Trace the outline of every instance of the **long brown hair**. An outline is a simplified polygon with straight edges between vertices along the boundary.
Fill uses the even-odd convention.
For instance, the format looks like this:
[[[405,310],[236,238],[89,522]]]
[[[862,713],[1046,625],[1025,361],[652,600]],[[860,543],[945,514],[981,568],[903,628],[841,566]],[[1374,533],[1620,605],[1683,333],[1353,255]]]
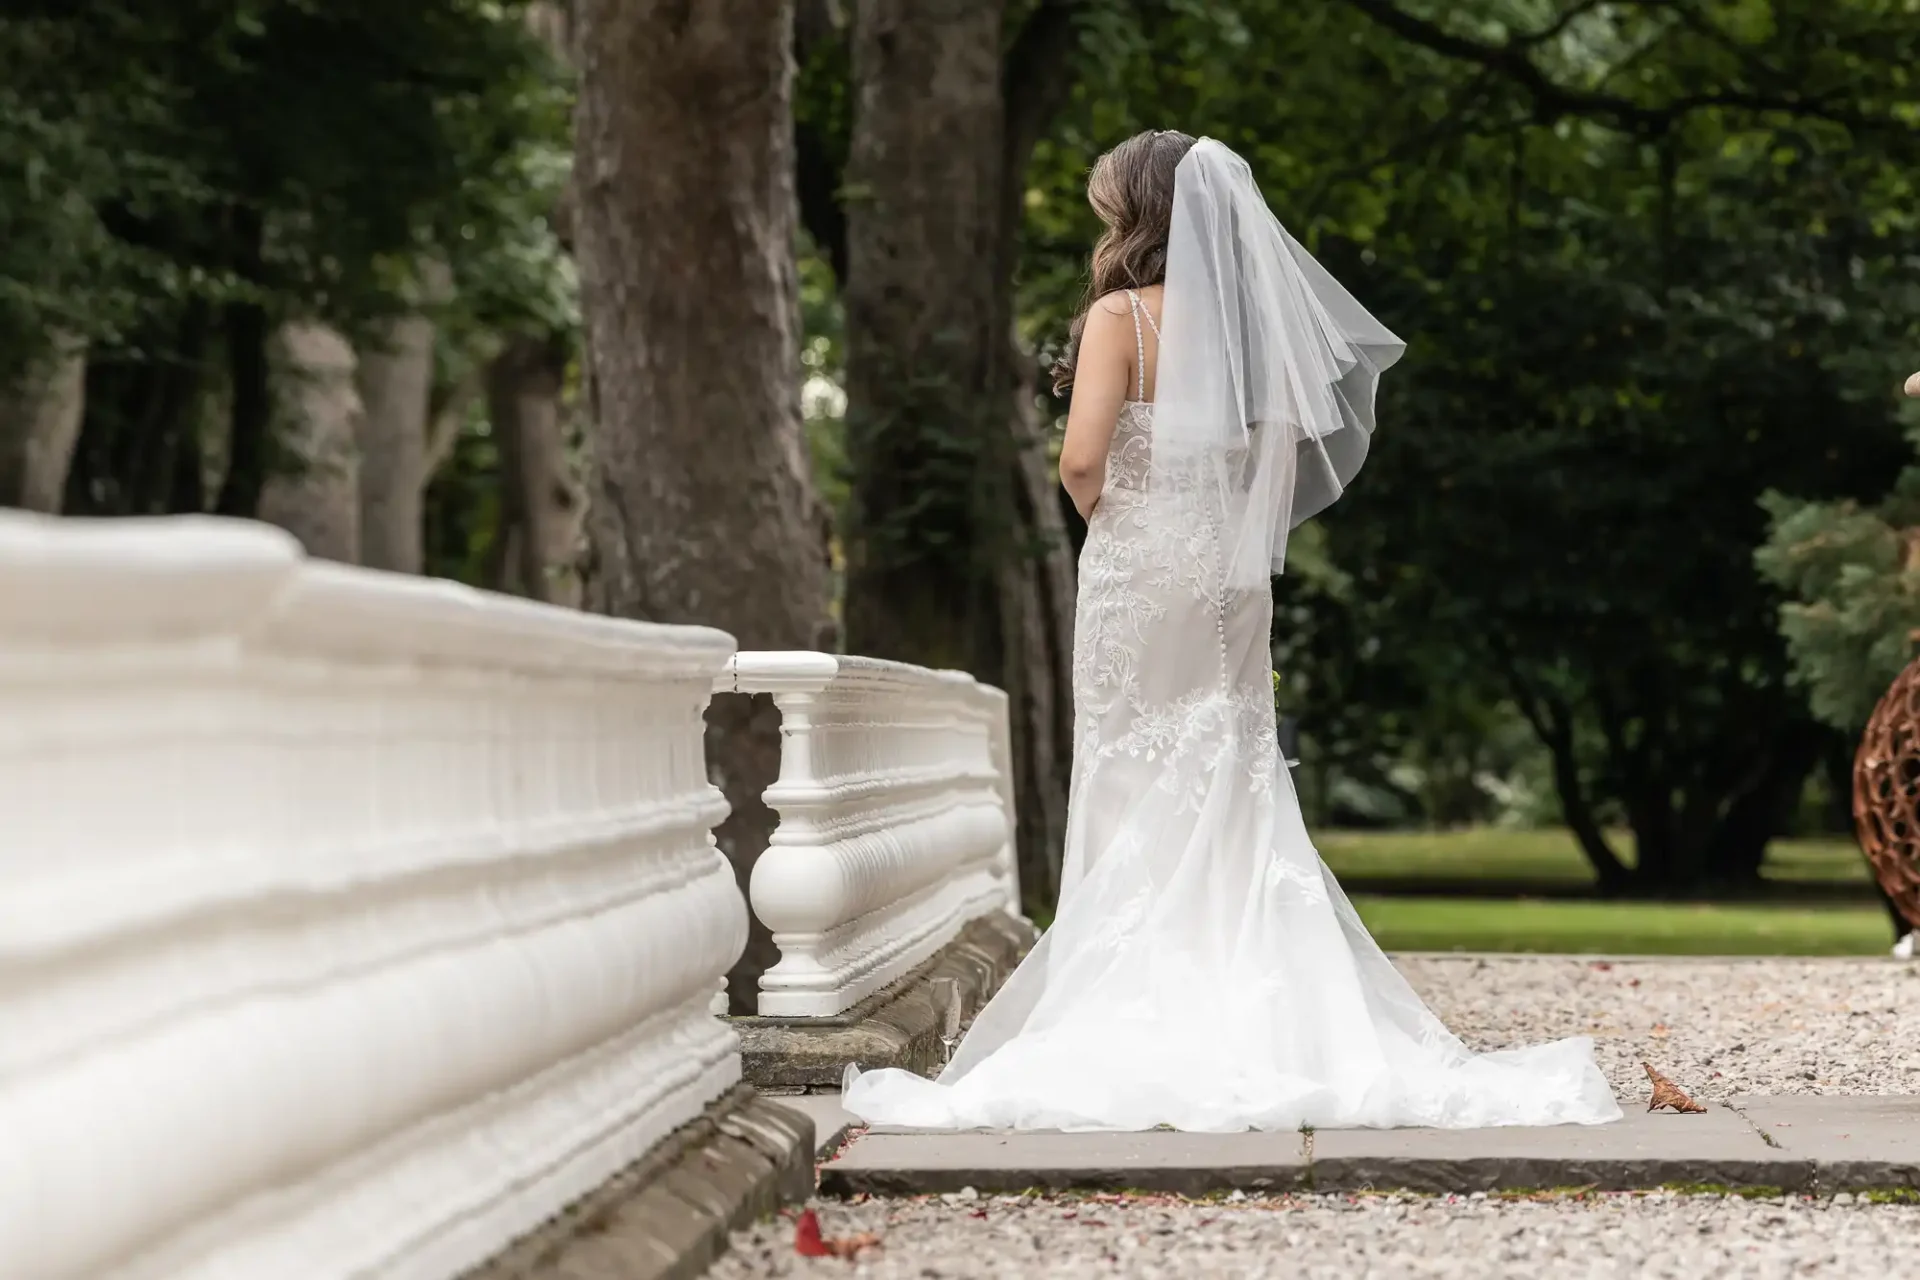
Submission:
[[[1106,228],[1092,250],[1089,288],[1073,322],[1066,351],[1052,371],[1056,395],[1071,388],[1088,310],[1097,299],[1119,289],[1139,289],[1164,282],[1176,169],[1196,139],[1179,131],[1146,131],[1122,142],[1096,160],[1088,181],[1088,200]]]

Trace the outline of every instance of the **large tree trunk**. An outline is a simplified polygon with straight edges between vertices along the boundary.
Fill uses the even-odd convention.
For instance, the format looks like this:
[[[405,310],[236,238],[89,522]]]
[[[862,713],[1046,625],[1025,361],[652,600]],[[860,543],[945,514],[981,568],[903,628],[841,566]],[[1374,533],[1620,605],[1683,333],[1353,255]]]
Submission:
[[[848,277],[844,287],[848,450],[853,476],[852,527],[847,533],[847,641],[852,652],[1000,675],[999,574],[1010,494],[1010,282],[998,279],[1004,124],[1001,72],[1003,4],[996,1],[920,4],[905,0],[858,0],[853,21],[854,122],[846,173]]]
[[[847,445],[853,478],[853,527],[848,531],[847,644],[853,652],[966,670],[1010,692],[1022,894],[1034,906],[1050,905],[1057,881],[1071,743],[1068,680],[1073,593],[1070,551],[1041,444],[1029,363],[1014,346],[1012,283],[1022,211],[1021,182],[1035,139],[1071,79],[1072,20],[1066,4],[1051,0],[1036,7],[1008,53],[1003,2],[858,0],[852,23],[853,127],[846,176]]]
[[[550,603],[577,606],[580,600],[577,547],[582,503],[569,465],[562,395],[567,353],[560,341],[518,336],[510,339],[488,368],[488,412],[501,457],[501,517],[499,534],[506,589]]]
[[[47,355],[21,374],[10,387],[0,387],[0,505],[56,514],[60,512],[69,469],[81,427],[85,404],[86,351],[83,342],[61,335]]]
[[[747,649],[811,648],[820,642],[828,613],[827,562],[802,434],[791,124],[791,4],[766,0],[578,0],[573,13],[579,84],[574,232],[590,350],[590,607],[621,616],[722,627]],[[776,821],[759,796],[778,774],[778,716],[769,705],[731,696],[716,699],[707,724],[709,769],[734,810],[716,834],[743,886]],[[759,927],[731,982],[735,1009],[745,1009],[773,949]]]
[[[362,408],[354,377],[355,355],[344,337],[324,324],[290,323],[279,330],[276,379],[275,462],[259,498],[258,517],[294,534],[310,555],[348,563],[359,563],[360,521],[358,441]]]
[[[378,345],[364,346],[359,355],[358,390],[365,407],[360,442],[362,465],[360,483],[362,560],[367,566],[407,573],[419,573],[422,563],[422,500],[425,479],[426,423],[432,388],[434,327],[429,319],[414,314],[382,325]]]
[[[422,511],[427,472],[428,433],[435,374],[435,324],[428,316],[416,313],[389,319],[358,353],[356,383],[364,408],[360,434],[361,562],[369,567],[419,574],[423,557]],[[421,266],[421,292],[426,303],[443,302],[452,287],[446,264],[430,259]]]

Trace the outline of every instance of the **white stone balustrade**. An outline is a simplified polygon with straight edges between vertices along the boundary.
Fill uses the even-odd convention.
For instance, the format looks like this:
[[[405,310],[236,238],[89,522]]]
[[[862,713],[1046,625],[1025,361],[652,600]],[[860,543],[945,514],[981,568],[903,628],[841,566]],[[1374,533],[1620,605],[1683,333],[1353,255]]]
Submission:
[[[474,1265],[643,1153],[739,1078],[738,1042],[709,1002],[746,940],[745,906],[708,833],[726,809],[704,770],[701,713],[734,646],[722,632],[619,622],[431,582],[304,560],[291,540],[261,526],[199,520],[95,522],[0,518],[0,1275],[9,1280],[332,1280],[340,1276],[442,1279]]]
[[[780,817],[778,829],[752,871],[749,900],[781,951],[780,961],[761,977],[757,1011],[763,1016],[820,1017],[841,1013],[930,958],[970,920],[993,910],[1019,911],[1012,847],[1013,803],[1007,764],[1006,695],[965,675],[870,659],[805,652],[747,652],[736,655],[717,689],[771,694],[783,716],[781,776],[764,798]]]

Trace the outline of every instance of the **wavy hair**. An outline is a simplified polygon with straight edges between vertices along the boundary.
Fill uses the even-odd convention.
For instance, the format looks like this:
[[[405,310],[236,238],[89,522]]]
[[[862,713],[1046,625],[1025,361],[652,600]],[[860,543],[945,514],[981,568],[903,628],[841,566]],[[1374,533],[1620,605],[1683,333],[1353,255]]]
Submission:
[[[1093,166],[1088,183],[1088,201],[1106,227],[1092,250],[1089,288],[1072,323],[1067,349],[1052,371],[1055,393],[1062,394],[1071,388],[1088,310],[1098,298],[1120,289],[1137,289],[1164,283],[1177,166],[1197,139],[1179,131],[1148,131],[1133,136],[1102,155]]]

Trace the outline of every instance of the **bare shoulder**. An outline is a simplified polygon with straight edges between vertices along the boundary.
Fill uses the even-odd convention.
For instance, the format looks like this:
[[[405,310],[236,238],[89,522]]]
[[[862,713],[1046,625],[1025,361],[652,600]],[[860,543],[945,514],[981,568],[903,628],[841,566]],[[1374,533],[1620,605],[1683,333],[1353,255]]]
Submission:
[[[1096,349],[1117,348],[1123,345],[1129,353],[1133,345],[1133,324],[1128,296],[1124,289],[1107,294],[1095,299],[1088,309],[1082,339],[1083,349],[1090,346]]]

